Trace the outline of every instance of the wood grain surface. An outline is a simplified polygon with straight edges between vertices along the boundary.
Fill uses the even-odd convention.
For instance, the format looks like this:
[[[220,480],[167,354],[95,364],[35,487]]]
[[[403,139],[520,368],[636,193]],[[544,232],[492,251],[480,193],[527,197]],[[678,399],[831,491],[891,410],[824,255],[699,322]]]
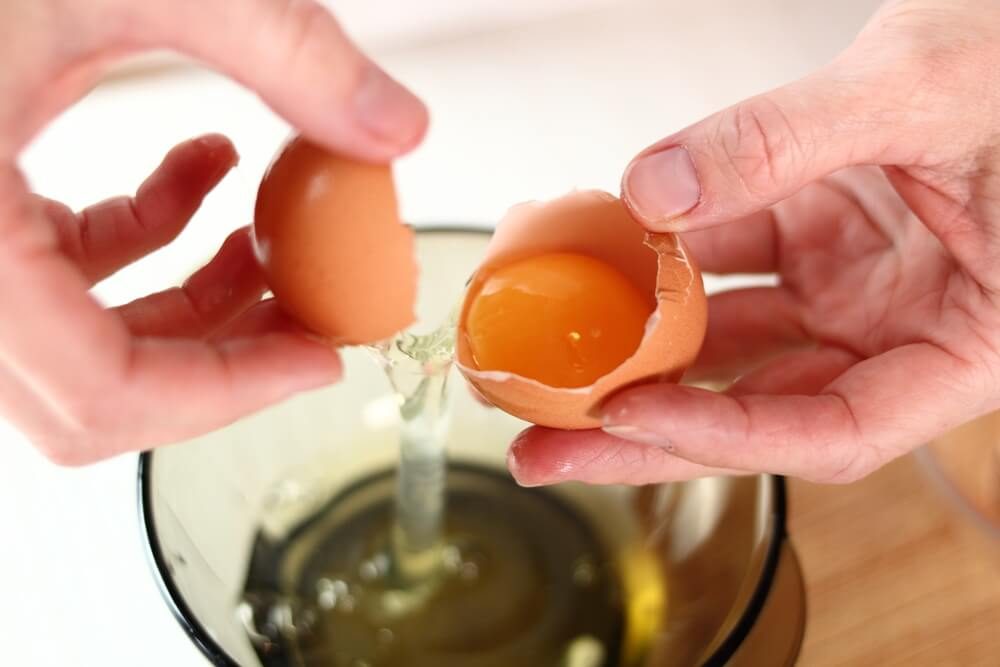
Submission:
[[[898,460],[860,482],[847,486],[822,486],[791,480],[789,486],[790,521],[789,532],[803,565],[809,607],[805,641],[798,664],[807,667],[889,665],[979,667],[1000,667],[1000,544],[971,525],[925,475],[920,463],[912,456]]]

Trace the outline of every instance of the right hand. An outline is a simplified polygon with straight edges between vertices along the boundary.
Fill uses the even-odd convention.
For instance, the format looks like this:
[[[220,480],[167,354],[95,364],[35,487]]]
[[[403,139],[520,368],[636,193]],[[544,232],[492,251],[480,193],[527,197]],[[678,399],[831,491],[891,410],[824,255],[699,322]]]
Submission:
[[[0,5],[0,247],[0,410],[47,456],[58,463],[77,465],[198,435],[303,390],[333,382],[340,372],[336,354],[328,346],[310,339],[268,303],[258,303],[264,288],[244,229],[229,239],[214,260],[183,286],[107,311],[87,293],[92,283],[175,238],[203,198],[235,161],[235,152],[224,138],[212,137],[178,146],[132,198],[114,199],[76,213],[56,203],[32,196],[16,163],[20,151],[44,125],[89,90],[109,64],[128,53],[165,47],[195,57],[248,86],[307,136],[330,149],[367,160],[384,162],[415,147],[426,131],[427,115],[424,105],[356,49],[324,7],[311,0],[9,0]]]
[[[623,196],[636,218],[650,230],[681,232],[704,270],[720,273],[771,273],[781,279],[777,286],[724,292],[710,297],[706,342],[691,375],[740,379],[723,393],[664,383],[626,388],[603,405],[604,430],[579,434],[532,428],[511,447],[512,468],[523,483],[540,484],[572,480],[642,484],[724,473],[768,472],[823,482],[852,482],[967,420],[1000,408],[1000,73],[1000,3],[977,0],[899,0],[885,4],[847,51],[807,78],[739,103],[642,150],[624,175]]]

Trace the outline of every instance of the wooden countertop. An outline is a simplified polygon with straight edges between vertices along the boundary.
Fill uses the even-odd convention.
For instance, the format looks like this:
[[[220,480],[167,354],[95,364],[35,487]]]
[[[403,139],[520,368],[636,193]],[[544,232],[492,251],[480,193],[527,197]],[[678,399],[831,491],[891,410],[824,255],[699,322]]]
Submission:
[[[847,486],[820,486],[792,480],[789,485],[789,531],[804,570],[809,608],[806,635],[798,664],[806,667],[886,665],[980,667],[1000,667],[1000,543],[992,542],[960,515],[922,470],[919,462],[911,456],[898,460],[860,482]]]

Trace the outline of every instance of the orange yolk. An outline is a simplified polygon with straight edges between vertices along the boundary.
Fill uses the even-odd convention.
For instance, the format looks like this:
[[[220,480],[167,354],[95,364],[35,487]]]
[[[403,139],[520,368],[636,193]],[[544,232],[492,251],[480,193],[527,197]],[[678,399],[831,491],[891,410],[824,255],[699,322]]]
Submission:
[[[481,370],[507,371],[555,387],[586,387],[616,368],[635,352],[644,334],[646,321],[655,308],[651,295],[645,296],[615,268],[588,256],[566,253],[554,253],[527,258],[502,267],[486,278],[467,311],[464,330],[476,365]]]

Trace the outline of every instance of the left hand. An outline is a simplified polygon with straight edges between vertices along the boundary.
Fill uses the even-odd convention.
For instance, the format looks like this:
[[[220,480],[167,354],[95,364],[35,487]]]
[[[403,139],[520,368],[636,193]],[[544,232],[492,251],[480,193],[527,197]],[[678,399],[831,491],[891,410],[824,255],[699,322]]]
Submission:
[[[130,53],[166,47],[198,59],[250,88],[302,133],[331,150],[372,162],[386,162],[416,146],[428,125],[425,106],[354,46],[324,5],[311,0],[6,0],[0,3],[0,259],[0,412],[48,458],[63,465],[79,465],[200,435],[295,394],[336,381],[340,374],[340,360],[329,344],[314,339],[280,313],[273,301],[259,301],[266,288],[245,228],[231,235],[210,263],[181,285],[113,309],[104,309],[88,292],[93,283],[173,240],[209,192],[236,162],[236,151],[226,138],[214,134],[177,145],[132,197],[109,199],[77,213],[60,204],[31,194],[16,162],[22,149],[38,131],[97,82],[107,65]],[[97,169],[103,156],[92,156]]]

